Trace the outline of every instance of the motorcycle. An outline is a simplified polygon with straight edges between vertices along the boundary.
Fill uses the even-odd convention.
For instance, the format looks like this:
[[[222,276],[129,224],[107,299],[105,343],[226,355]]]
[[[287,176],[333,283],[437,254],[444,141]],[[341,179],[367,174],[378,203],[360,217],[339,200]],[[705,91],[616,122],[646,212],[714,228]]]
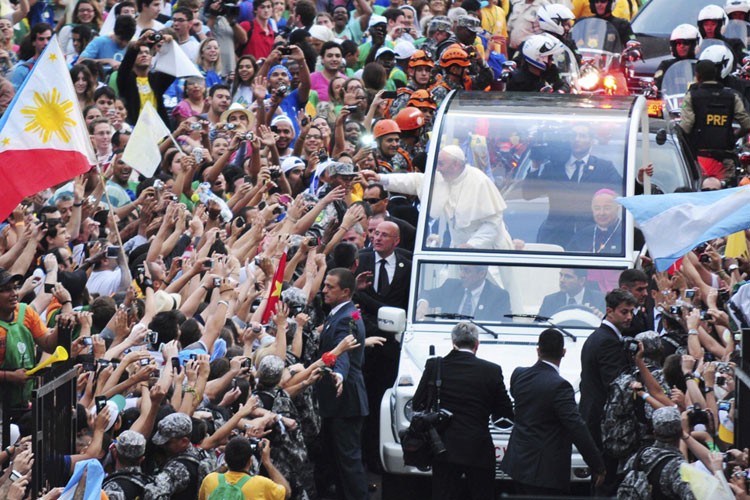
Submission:
[[[690,59],[686,59],[677,62],[669,67],[665,73],[662,82],[661,92],[665,113],[665,118],[678,119],[680,116],[682,103],[690,85],[694,82],[696,60]]]
[[[730,20],[727,25],[724,35],[727,39],[739,39],[747,49],[750,39],[750,23],[739,20]]]
[[[636,41],[629,41],[624,47],[614,26],[605,20],[593,17],[583,19],[576,22],[571,31],[571,35],[577,46],[583,60],[580,70],[580,77],[578,83],[580,90],[585,93],[612,95],[630,95],[624,71],[628,65],[642,58],[640,50],[640,43]]]

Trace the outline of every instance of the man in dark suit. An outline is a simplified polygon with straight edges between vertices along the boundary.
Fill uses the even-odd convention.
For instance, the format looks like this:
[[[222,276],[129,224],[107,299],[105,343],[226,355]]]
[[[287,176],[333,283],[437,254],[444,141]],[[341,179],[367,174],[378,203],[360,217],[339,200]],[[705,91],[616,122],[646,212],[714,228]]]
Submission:
[[[508,292],[487,279],[488,267],[481,265],[461,265],[459,269],[460,279],[448,279],[438,288],[424,292],[420,299],[425,299],[428,303],[428,308],[434,311],[438,308],[444,313],[459,313],[469,315],[480,321],[499,319],[510,312],[510,301]]]
[[[368,406],[362,370],[364,354],[365,329],[357,309],[351,300],[355,286],[355,275],[347,269],[335,268],[328,272],[324,282],[323,293],[324,302],[332,308],[320,336],[320,354],[330,351],[343,339],[350,334],[355,336],[360,346],[339,356],[329,378],[325,376],[317,386],[320,414],[323,420],[322,439],[329,446],[336,464],[337,476],[337,490],[341,498],[349,500],[366,500],[368,496],[367,478],[362,460],[361,448],[363,418],[368,415]]]
[[[589,222],[591,213],[587,209],[595,192],[602,188],[609,188],[619,193],[623,191],[622,178],[610,161],[598,158],[591,154],[591,148],[594,142],[594,134],[587,125],[573,127],[574,138],[568,143],[553,145],[551,140],[547,151],[541,152],[538,160],[533,160],[532,166],[522,185],[522,196],[528,200],[545,196],[549,196],[549,210],[547,218],[538,231],[537,242],[557,244],[563,246],[569,242],[573,233]]]
[[[515,405],[515,422],[501,468],[511,476],[516,484],[516,494],[553,496],[569,494],[572,444],[576,446],[594,475],[595,482],[603,482],[605,469],[602,458],[577,408],[573,388],[570,383],[559,374],[560,361],[565,354],[563,335],[556,329],[548,329],[540,333],[537,350],[539,361],[531,367],[519,367],[513,372],[510,383],[510,389]]]
[[[372,234],[373,250],[359,251],[359,265],[356,271],[358,288],[353,300],[361,307],[365,324],[367,337],[382,336],[387,340],[381,345],[374,345],[366,350],[364,374],[370,408],[379,408],[382,397],[386,390],[392,386],[397,375],[400,347],[393,334],[379,331],[377,317],[379,307],[388,306],[406,309],[408,304],[411,275],[411,260],[406,258],[405,252],[397,247],[400,238],[399,227],[393,222],[384,221],[380,223]],[[365,457],[368,467],[375,472],[381,471],[379,448],[379,411],[373,411],[366,420]]]
[[[598,447],[602,450],[601,427],[603,409],[609,390],[610,383],[629,367],[629,361],[623,345],[622,331],[629,327],[637,301],[630,292],[617,288],[606,295],[606,315],[601,325],[587,339],[582,348],[581,356],[580,411]],[[617,475],[618,459],[604,454],[605,465],[607,469],[607,475],[604,484],[594,490],[596,494],[602,496],[613,496],[619,482]]]
[[[447,428],[440,434],[446,451],[435,459],[432,471],[432,500],[463,498],[460,491],[461,477],[465,475],[469,495],[465,497],[475,500],[494,499],[495,452],[488,425],[490,415],[496,420],[502,418],[513,419],[513,408],[505,387],[500,366],[476,357],[476,352],[479,345],[479,332],[476,326],[462,321],[453,328],[451,335],[454,348],[449,354],[440,360],[441,379],[440,406],[453,414]],[[436,357],[428,360],[413,399],[414,411],[423,411],[430,406],[429,394],[434,392],[427,387],[433,385],[436,377]]]
[[[564,307],[578,305],[591,307],[601,311],[605,303],[603,293],[591,288],[594,285],[587,286],[587,280],[588,270],[580,268],[564,268],[560,270],[559,285],[561,291],[545,296],[539,311],[539,316],[550,317]]]
[[[400,241],[398,246],[410,252],[414,251],[416,232],[415,226],[408,222],[395,216],[388,211],[389,201],[389,194],[381,184],[375,183],[371,183],[365,188],[363,200],[369,203],[373,215],[370,218],[379,218],[396,223],[399,229],[400,235]]]
[[[639,333],[650,330],[655,330],[653,307],[648,307],[647,301],[649,293],[649,277],[643,271],[636,269],[627,269],[620,274],[618,281],[618,286],[622,289],[629,291],[635,298],[637,303],[630,326],[622,330],[622,335],[626,337],[634,337]]]

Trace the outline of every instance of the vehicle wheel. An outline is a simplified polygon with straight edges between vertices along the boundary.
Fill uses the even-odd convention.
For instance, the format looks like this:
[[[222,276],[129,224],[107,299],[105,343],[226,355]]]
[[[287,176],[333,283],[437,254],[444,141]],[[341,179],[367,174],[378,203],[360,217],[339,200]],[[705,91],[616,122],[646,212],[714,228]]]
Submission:
[[[430,498],[431,494],[431,477],[420,475],[408,475],[383,473],[382,477],[382,500],[413,500],[419,498]]]

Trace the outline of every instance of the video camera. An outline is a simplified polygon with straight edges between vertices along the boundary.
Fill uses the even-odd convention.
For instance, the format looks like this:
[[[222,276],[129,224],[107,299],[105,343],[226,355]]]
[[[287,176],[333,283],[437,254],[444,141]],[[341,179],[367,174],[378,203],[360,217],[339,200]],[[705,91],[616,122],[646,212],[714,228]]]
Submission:
[[[232,17],[238,17],[240,13],[240,9],[239,4],[232,0],[222,0],[222,1],[218,9],[212,9],[210,2],[206,9],[207,13],[211,15],[217,16]]]

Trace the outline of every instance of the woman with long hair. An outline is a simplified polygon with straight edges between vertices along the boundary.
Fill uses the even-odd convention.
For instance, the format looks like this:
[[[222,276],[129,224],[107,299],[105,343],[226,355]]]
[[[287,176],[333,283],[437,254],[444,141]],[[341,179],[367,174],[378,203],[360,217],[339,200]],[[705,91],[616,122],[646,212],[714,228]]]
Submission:
[[[96,80],[87,67],[81,64],[76,64],[70,71],[71,78],[73,82],[75,91],[78,98],[80,109],[84,109],[88,106],[94,104],[94,93],[96,89]]]
[[[182,101],[172,110],[172,116],[177,125],[189,117],[199,115],[205,112],[205,105],[206,83],[204,79],[200,77],[189,77],[185,80]]]
[[[232,99],[233,103],[239,103],[248,106],[253,102],[253,93],[252,84],[258,70],[257,63],[253,55],[243,55],[238,60],[235,68],[231,91]]]
[[[200,71],[204,75],[206,88],[209,88],[218,83],[222,83],[223,81],[220,75],[222,70],[219,45],[218,41],[213,38],[206,38],[200,45],[198,58],[196,62]]]
[[[103,23],[102,13],[99,9],[99,4],[92,0],[78,0],[73,9],[72,18],[72,22],[62,26],[62,19],[58,26],[58,36],[60,45],[64,52],[67,60],[71,60],[79,54],[75,49],[72,38],[72,31],[75,26],[83,25],[88,27],[93,32],[98,33]]]

